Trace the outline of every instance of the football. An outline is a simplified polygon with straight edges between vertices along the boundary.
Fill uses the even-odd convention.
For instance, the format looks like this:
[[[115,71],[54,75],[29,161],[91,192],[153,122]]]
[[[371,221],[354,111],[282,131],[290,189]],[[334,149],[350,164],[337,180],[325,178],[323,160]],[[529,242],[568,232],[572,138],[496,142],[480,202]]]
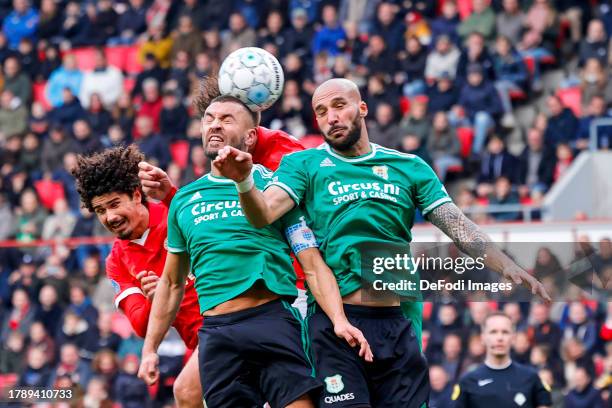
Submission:
[[[219,76],[219,87],[221,94],[235,96],[243,102],[253,111],[261,111],[270,107],[281,95],[284,83],[284,76],[281,64],[273,55],[263,49],[255,47],[247,47],[236,50],[227,56],[220,67]]]

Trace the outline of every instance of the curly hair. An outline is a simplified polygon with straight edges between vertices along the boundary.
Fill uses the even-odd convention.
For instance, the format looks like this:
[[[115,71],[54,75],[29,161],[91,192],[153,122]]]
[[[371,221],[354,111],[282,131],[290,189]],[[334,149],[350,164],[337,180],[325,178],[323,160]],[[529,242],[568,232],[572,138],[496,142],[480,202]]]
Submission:
[[[77,159],[77,164],[71,173],[76,179],[77,190],[85,207],[93,212],[92,201],[95,197],[110,193],[124,193],[132,197],[133,192],[138,189],[141,193],[143,204],[146,200],[138,175],[139,170],[138,163],[144,160],[144,154],[134,145],[111,148],[89,156],[79,155]]]
[[[193,100],[193,104],[200,116],[204,116],[206,109],[214,102],[227,102],[229,101],[237,103],[244,107],[251,117],[255,126],[259,125],[261,118],[260,113],[251,111],[246,104],[245,104],[239,99],[229,95],[222,95],[218,85],[218,77],[215,75],[210,75],[202,78],[200,82],[199,91]]]

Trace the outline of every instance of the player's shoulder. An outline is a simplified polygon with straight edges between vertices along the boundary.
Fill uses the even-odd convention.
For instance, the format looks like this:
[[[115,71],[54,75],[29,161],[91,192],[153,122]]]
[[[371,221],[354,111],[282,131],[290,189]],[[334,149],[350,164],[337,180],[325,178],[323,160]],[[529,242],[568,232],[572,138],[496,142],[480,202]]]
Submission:
[[[399,151],[398,150],[386,147],[373,143],[371,144],[375,150],[375,156],[378,157],[383,157],[381,158],[396,160],[408,163],[412,163],[418,165],[425,163],[423,159],[416,155]]]
[[[323,144],[313,148],[291,152],[284,155],[282,161],[301,162],[306,162],[313,159],[320,157],[322,158],[328,156],[328,152],[326,148],[327,144],[323,142]]]
[[[176,205],[192,198],[194,193],[198,192],[202,189],[211,184],[208,175],[209,173],[179,188],[172,200],[172,204]]]
[[[512,364],[513,375],[519,375],[523,378],[527,378],[530,380],[539,380],[539,375],[536,369],[530,366],[518,363],[513,361]]]
[[[294,145],[303,149],[303,146],[299,140],[293,136],[281,130],[277,130],[269,129],[260,125],[258,128],[258,146],[261,142],[264,145],[272,144],[280,142],[285,144],[289,144]],[[264,147],[270,147],[269,145]]]
[[[468,386],[475,383],[480,379],[487,375],[486,365],[482,364],[467,372],[460,377],[459,383],[464,386]]]

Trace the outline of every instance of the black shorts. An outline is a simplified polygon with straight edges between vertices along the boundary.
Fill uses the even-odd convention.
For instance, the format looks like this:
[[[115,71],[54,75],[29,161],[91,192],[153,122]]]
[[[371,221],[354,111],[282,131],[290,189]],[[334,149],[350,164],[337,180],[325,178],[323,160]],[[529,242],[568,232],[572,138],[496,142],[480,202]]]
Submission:
[[[323,408],[350,407],[420,408],[427,403],[430,389],[427,362],[425,357],[421,351],[410,320],[404,317],[399,307],[375,307],[344,305],[344,309],[350,323],[361,330],[371,346],[374,356],[374,363],[366,363],[358,354],[358,348],[351,348],[346,342],[335,335],[331,321],[316,304],[310,306],[306,322],[310,336],[317,376],[325,383],[319,406]]]
[[[314,377],[314,371],[307,349],[308,343],[307,334],[297,310],[284,300],[275,300],[253,308],[223,315],[205,317],[203,324],[199,331],[199,367],[204,399],[209,407],[218,408],[241,408],[262,407],[264,402],[268,401],[272,407],[283,407],[305,394],[310,393],[315,402],[318,398],[322,383]]]

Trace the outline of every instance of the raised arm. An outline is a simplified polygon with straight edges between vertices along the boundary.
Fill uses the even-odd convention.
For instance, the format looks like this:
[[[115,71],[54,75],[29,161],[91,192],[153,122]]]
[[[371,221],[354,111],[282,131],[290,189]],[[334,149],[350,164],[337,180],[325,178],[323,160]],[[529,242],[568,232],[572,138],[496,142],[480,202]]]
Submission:
[[[348,320],[344,312],[342,300],[337,282],[331,270],[324,261],[318,249],[319,248],[309,248],[297,253],[297,258],[304,272],[309,289],[315,298],[318,304],[330,319],[334,327],[334,331],[337,336],[346,340],[351,347],[360,346],[359,355],[369,362],[373,362],[373,355],[370,347],[362,332],[351,324]]]
[[[237,188],[239,193],[241,206],[247,218],[251,224],[257,228],[261,228],[274,222],[294,207],[295,203],[286,191],[276,186],[271,186],[263,193],[255,187],[252,172],[253,163],[251,154],[244,152],[232,147],[227,146],[220,150],[217,157],[212,164],[221,174],[237,183]]]
[[[168,252],[163,273],[157,285],[153,302],[142,353],[142,360],[138,375],[150,385],[156,382],[159,378],[159,358],[157,354],[157,350],[175,318],[184,294],[186,280],[189,270],[189,260],[187,252],[177,253]]]
[[[458,249],[474,258],[483,257],[485,266],[517,284],[522,284],[529,288],[534,295],[538,295],[548,301],[552,300],[540,282],[516,264],[473,222],[453,203],[445,203],[431,211],[427,216],[428,220],[453,240]]]

